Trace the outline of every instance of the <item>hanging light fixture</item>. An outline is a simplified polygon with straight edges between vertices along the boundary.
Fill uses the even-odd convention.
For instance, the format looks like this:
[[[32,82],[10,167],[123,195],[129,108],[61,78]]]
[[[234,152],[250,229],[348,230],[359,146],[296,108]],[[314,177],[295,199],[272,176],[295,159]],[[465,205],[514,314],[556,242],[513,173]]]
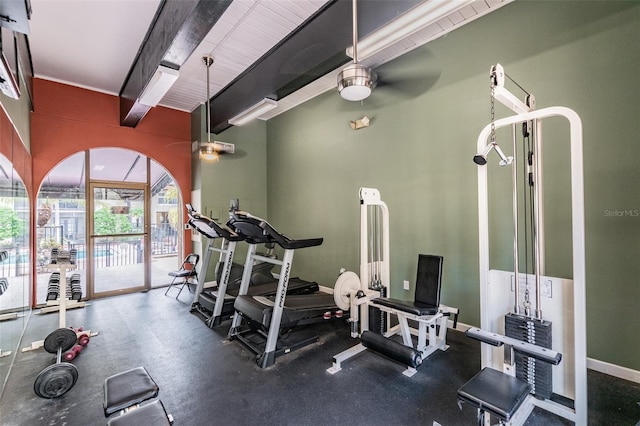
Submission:
[[[208,161],[219,161],[219,156],[214,143],[212,143],[210,139],[211,135],[210,99],[210,68],[214,61],[214,58],[210,55],[205,55],[201,58],[207,69],[207,91],[205,104],[206,118],[207,143],[201,146],[199,152],[199,158]]]
[[[357,24],[357,0],[353,0],[353,63],[349,65],[340,72],[337,79],[338,87],[339,92],[342,98],[351,101],[360,101],[368,97],[375,86],[377,77],[374,71],[367,67],[358,63],[357,50],[357,39],[358,35]]]

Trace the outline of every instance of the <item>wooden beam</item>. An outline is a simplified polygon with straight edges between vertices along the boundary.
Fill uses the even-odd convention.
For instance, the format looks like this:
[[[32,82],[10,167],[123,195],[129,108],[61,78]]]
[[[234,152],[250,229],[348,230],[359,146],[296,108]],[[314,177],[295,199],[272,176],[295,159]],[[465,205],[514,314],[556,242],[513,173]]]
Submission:
[[[137,101],[159,65],[163,65],[178,70],[195,50],[218,20],[233,0],[163,0],[160,4],[143,42],[124,82],[120,92],[120,122],[121,126],[135,127],[151,108]]]

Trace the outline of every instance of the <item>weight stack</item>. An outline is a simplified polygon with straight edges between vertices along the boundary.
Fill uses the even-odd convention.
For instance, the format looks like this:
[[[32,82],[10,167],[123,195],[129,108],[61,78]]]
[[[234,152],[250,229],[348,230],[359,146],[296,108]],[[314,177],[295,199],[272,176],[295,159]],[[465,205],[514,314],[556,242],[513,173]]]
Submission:
[[[548,321],[531,318],[510,313],[505,316],[505,332],[506,336],[550,349],[552,348],[552,323]],[[550,399],[552,392],[552,365],[516,352],[515,355],[516,377],[525,380],[532,385],[532,394],[539,399]]]
[[[387,329],[386,318],[386,314],[377,307],[369,306],[369,330],[373,332],[378,334],[382,334],[386,333]],[[386,288],[383,286],[380,290],[380,297],[386,297]]]

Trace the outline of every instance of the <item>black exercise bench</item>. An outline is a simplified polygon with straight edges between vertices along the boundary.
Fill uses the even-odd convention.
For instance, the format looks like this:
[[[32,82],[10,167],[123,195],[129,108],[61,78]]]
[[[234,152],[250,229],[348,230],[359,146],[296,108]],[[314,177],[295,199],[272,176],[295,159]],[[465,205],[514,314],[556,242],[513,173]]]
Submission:
[[[173,418],[166,411],[160,399],[155,399],[158,395],[160,389],[144,367],[139,367],[108,377],[104,383],[104,397],[103,406],[105,417],[109,417],[118,412],[122,414],[109,419],[107,425],[112,426],[169,426],[173,424]],[[141,404],[152,399],[153,401]]]
[[[508,423],[512,420],[531,392],[531,385],[526,381],[486,366],[458,390],[457,398],[459,407],[462,408],[462,403],[467,403],[474,407],[478,410],[478,425],[485,425],[485,413],[498,419],[501,424]],[[467,330],[465,334],[470,337],[493,346],[509,345],[512,350],[554,365],[558,365],[562,359],[562,355],[556,351],[474,327]]]

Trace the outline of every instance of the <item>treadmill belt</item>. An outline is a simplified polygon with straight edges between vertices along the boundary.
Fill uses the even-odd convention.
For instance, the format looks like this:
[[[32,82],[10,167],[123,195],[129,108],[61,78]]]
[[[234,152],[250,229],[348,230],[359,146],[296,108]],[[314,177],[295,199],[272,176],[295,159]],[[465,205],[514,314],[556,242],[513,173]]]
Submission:
[[[333,295],[325,293],[315,293],[306,295],[288,295],[285,300],[281,323],[281,328],[287,328],[322,320],[325,313],[337,310]],[[252,296],[237,296],[234,306],[235,310],[239,312],[246,318],[260,325],[266,330],[269,328],[274,304],[274,297]]]

